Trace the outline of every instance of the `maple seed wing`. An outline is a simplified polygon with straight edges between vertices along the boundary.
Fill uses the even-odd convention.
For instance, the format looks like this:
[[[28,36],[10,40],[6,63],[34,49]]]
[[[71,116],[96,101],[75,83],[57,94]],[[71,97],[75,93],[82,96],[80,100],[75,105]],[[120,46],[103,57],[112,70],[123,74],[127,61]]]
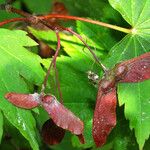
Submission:
[[[59,127],[54,123],[52,119],[47,120],[43,125],[42,128],[42,135],[43,139],[46,144],[51,145],[59,144],[62,140],[63,139],[65,134],[65,130]]]
[[[140,82],[145,80],[150,79],[150,52],[149,52],[147,53],[146,53],[140,56],[126,61],[119,64],[118,67],[118,68],[122,66],[127,66],[127,72],[123,79],[118,82]]]
[[[40,102],[40,97],[38,93],[30,94],[22,94],[10,92],[11,93],[7,93],[5,96],[6,100],[7,98],[8,100],[9,101],[14,105],[21,108],[30,109],[34,108],[38,106]]]
[[[82,121],[71,112],[71,111],[64,107],[64,105],[63,105],[57,101],[57,99],[53,96],[48,95],[43,98],[42,104],[44,108],[48,113],[56,125],[64,129],[68,130],[74,134],[77,135],[79,135],[83,133],[83,130],[84,126]]]
[[[97,99],[94,115],[93,120],[93,126],[92,133],[96,146],[99,147],[103,145],[106,141],[107,137],[116,124],[116,100],[117,102],[116,93],[116,89],[115,87],[111,89],[105,94],[102,91],[100,86],[99,89]]]

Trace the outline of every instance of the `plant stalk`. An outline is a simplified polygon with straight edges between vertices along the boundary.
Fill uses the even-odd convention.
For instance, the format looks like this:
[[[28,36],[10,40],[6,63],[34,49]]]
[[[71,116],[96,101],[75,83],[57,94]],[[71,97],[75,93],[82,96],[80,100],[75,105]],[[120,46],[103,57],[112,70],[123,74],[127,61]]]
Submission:
[[[72,20],[77,20],[90,23],[93,24],[94,24],[108,28],[112,29],[126,33],[131,33],[131,29],[129,29],[121,27],[114,25],[113,25],[106,23],[90,19],[84,18],[73,16],[64,15],[56,14],[48,14],[50,15],[40,16],[39,17],[40,19],[45,20],[51,18],[65,19]]]
[[[55,68],[56,66],[56,61],[60,48],[60,38],[58,32],[56,32],[57,42],[57,46],[56,51],[50,64],[45,77],[43,82],[41,91],[41,95],[44,95],[44,92],[47,84],[48,78],[50,74],[50,71],[53,64]],[[58,88],[59,90],[59,87]]]

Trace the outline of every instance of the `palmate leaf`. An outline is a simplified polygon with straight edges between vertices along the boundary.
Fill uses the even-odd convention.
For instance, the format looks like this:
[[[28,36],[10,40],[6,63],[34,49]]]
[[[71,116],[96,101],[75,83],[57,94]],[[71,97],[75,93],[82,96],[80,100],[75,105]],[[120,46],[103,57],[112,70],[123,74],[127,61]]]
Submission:
[[[31,52],[24,47],[25,46],[33,46],[38,45],[26,35],[27,33],[23,31],[16,30],[12,31],[5,29],[0,29],[0,59],[1,57],[0,64],[0,80],[1,84],[0,93],[0,108],[3,112],[5,116],[21,133],[29,142],[31,146],[34,150],[38,150],[38,144],[36,138],[35,126],[35,122],[34,118],[31,113],[31,111],[29,111],[15,107],[4,98],[4,96],[6,93],[11,91],[23,93],[29,93],[28,84],[27,86],[26,80],[37,85],[41,84],[43,79],[44,74],[40,64],[41,58]]]
[[[110,67],[111,67],[115,64],[121,61],[135,57],[150,50],[150,41],[149,43],[150,35],[150,18],[149,20],[150,13],[149,8],[148,8],[150,4],[150,0],[142,0],[144,1],[136,0],[127,0],[129,1],[123,0],[118,1],[116,0],[109,0],[110,4],[117,10],[120,12],[123,17],[132,27],[132,33],[127,35],[117,44],[112,48],[110,52],[110,57],[104,62]],[[148,90],[150,86],[150,81],[144,81],[146,82],[138,83],[124,84],[120,84],[118,90],[119,101],[120,105],[126,104],[125,105],[125,114],[126,118],[130,120],[130,128],[134,128],[135,132],[135,135],[140,148],[141,150],[147,138],[148,140],[148,138],[150,134],[150,126],[148,126],[149,120],[145,118],[145,117],[150,115],[150,107],[148,99],[150,96],[150,92],[149,94]],[[145,116],[143,119],[143,111]],[[142,104],[144,103],[145,105]]]

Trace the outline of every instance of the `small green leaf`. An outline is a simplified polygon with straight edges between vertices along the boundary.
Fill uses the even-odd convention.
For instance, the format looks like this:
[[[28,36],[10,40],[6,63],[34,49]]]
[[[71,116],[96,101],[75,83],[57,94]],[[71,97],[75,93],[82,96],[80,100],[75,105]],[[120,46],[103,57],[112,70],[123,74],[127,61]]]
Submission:
[[[1,111],[0,112],[0,144],[1,142],[1,141],[3,133],[3,115]]]

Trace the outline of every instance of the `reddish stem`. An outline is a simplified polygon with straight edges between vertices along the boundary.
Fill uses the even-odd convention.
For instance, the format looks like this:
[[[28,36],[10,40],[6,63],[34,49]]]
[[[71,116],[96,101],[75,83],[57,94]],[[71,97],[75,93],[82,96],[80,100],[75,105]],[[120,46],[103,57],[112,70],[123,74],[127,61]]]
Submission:
[[[55,54],[52,60],[48,69],[45,77],[42,85],[41,94],[43,97],[44,93],[47,83],[48,78],[50,74],[50,71],[53,64],[55,68],[56,64],[56,60],[60,49],[60,38],[58,32],[56,31],[57,42],[57,46]]]
[[[60,101],[62,103],[63,103],[63,99],[62,94],[60,87],[59,79],[58,75],[58,71],[56,67],[56,61],[60,48],[60,37],[58,32],[56,30],[57,42],[57,46],[56,53],[55,51],[56,56],[53,61],[55,71],[55,75],[56,83],[58,90]]]
[[[95,24],[105,27],[109,28],[123,32],[127,33],[131,33],[132,31],[132,29],[128,29],[124,28],[114,25],[113,25],[106,23],[102,22],[89,19],[85,18],[78,17],[74,16],[70,16],[57,14],[50,14],[48,15],[42,16],[38,16],[39,19],[44,20],[51,18],[67,19],[70,20],[78,20],[91,23],[94,24]],[[6,6],[2,9],[4,9],[5,7],[6,11],[15,13],[20,15],[24,17],[28,17],[32,16],[32,15],[21,10],[14,8],[10,5],[4,5]]]
[[[98,21],[97,21],[90,19],[73,16],[71,16],[56,14],[48,14],[50,15],[40,16],[39,17],[40,19],[45,20],[51,18],[67,19],[70,20],[78,20],[91,23],[91,24],[95,24],[101,26],[109,28],[123,32],[127,33],[131,33],[132,30],[130,29],[128,29],[114,25],[113,25],[106,23]]]
[[[0,26],[2,26],[9,23],[14,22],[23,21],[28,22],[30,21],[26,18],[14,18],[6,20],[5,20],[1,22],[0,21]]]

